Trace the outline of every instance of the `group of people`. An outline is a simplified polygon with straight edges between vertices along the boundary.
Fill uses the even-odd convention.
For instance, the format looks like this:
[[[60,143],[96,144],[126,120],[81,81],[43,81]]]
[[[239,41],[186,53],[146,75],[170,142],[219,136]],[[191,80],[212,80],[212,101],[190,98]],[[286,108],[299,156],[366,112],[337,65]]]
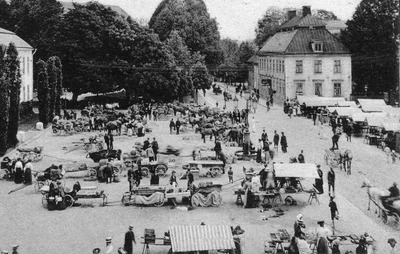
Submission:
[[[16,184],[24,183],[25,184],[31,184],[32,182],[32,174],[33,166],[31,161],[29,158],[25,163],[21,158],[17,158],[17,160],[12,160],[7,157],[6,156],[3,160],[6,164],[6,172],[5,176],[9,179],[13,179]]]
[[[280,141],[282,152],[285,153],[287,152],[287,140],[285,135],[283,131],[282,133],[281,131],[281,137],[276,130],[274,131],[273,142],[270,142],[268,138],[268,134],[266,133],[265,128],[264,128],[260,138],[258,141],[257,153],[257,157],[256,161],[259,163],[269,163],[274,157],[278,152],[279,141]],[[269,146],[273,144],[273,148]]]
[[[180,133],[180,129],[182,124],[180,120],[179,119],[178,117],[176,121],[173,120],[175,119],[171,119],[170,122],[169,126],[170,130],[170,134],[173,134],[175,132],[178,136]]]

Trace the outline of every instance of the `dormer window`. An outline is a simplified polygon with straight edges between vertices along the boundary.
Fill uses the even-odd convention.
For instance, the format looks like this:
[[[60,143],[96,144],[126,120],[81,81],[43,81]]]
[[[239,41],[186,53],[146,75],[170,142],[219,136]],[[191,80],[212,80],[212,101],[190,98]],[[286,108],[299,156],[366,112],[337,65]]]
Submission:
[[[323,42],[321,41],[312,41],[312,44],[311,42],[313,52],[320,53],[318,52],[323,52]]]

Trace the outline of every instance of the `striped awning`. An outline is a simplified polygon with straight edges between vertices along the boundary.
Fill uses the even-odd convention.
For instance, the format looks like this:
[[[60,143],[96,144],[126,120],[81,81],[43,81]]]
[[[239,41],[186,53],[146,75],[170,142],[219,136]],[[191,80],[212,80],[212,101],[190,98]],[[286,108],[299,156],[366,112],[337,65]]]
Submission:
[[[196,251],[217,250],[226,250],[235,249],[235,246],[231,229],[228,225],[187,225],[185,226],[172,226],[169,228],[172,250],[173,253]]]

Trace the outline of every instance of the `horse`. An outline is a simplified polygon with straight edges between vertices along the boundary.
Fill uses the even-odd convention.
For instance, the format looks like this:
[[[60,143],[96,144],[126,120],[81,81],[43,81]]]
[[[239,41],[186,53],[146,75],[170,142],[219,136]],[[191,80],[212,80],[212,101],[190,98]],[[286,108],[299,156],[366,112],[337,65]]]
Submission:
[[[212,140],[213,135],[216,139],[217,135],[217,132],[215,128],[215,127],[211,128],[200,128],[200,133],[202,138],[205,144],[205,138],[208,134],[210,136],[210,140]]]
[[[106,128],[109,133],[110,133],[114,130],[116,130],[118,134],[118,135],[122,135],[121,134],[122,121],[120,120],[116,120],[114,121],[110,121],[106,124]]]
[[[344,168],[345,173],[346,171],[349,176],[351,173],[351,166],[353,155],[352,156],[352,152],[350,149],[346,149],[343,151],[341,151],[340,156],[340,169]]]
[[[364,180],[362,185],[361,188],[365,187],[367,190],[368,198],[369,196],[368,206],[367,210],[370,210],[370,203],[371,201],[379,208],[377,212],[376,210],[375,213],[378,213],[378,217],[382,216],[381,215],[381,210],[384,209],[386,210],[382,200],[382,197],[386,197],[389,195],[388,191],[382,190],[372,185],[368,180]],[[399,210],[400,210],[400,200],[393,202],[393,207]]]

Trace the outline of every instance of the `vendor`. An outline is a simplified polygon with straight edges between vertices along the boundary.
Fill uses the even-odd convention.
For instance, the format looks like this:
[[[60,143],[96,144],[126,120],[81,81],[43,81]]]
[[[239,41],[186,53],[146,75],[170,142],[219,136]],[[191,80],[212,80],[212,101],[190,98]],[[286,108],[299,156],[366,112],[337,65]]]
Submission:
[[[254,171],[252,168],[248,169],[243,168],[245,172],[245,177],[243,181],[242,182],[242,188],[244,189],[245,193],[245,199],[244,208],[253,208],[254,206],[254,201],[253,186],[252,181],[254,173]]]
[[[300,237],[301,234],[305,232],[302,231],[302,229],[306,227],[303,221],[303,216],[302,214],[298,214],[296,217],[296,220],[294,224],[294,236],[296,237]]]
[[[316,190],[319,193],[317,194],[322,194],[324,193],[323,186],[323,173],[320,167],[322,166],[318,164],[317,167],[317,172],[320,178],[315,178],[315,184],[313,185]]]
[[[32,171],[33,167],[30,159],[29,159],[26,164],[24,170],[24,183],[27,184],[31,184],[32,182]]]

